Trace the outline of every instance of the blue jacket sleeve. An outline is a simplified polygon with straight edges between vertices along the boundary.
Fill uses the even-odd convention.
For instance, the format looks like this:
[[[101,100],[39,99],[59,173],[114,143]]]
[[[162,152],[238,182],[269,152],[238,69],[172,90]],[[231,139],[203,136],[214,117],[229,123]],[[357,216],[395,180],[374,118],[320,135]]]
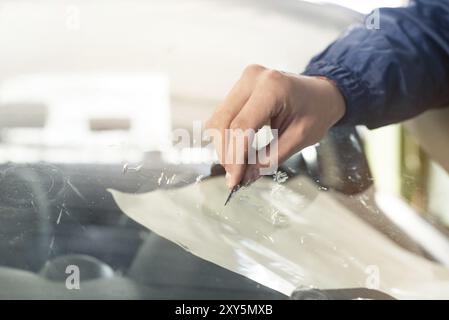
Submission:
[[[374,128],[408,119],[428,109],[449,106],[449,0],[415,0],[408,7],[379,9],[379,29],[367,28],[365,24],[354,27],[318,55],[313,58],[303,74],[310,75],[323,76],[333,80],[340,90],[346,101],[346,114],[336,125],[352,125],[361,124]]]

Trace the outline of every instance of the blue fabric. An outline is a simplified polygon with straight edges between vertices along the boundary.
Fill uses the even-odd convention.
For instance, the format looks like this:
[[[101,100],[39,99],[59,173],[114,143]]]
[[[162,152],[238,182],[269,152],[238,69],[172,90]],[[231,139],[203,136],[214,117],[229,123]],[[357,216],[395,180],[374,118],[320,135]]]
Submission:
[[[379,8],[379,29],[368,28],[363,24],[352,28],[336,41],[311,60],[304,73],[310,75],[324,76],[334,81],[346,100],[346,114],[336,125],[354,125],[361,124],[374,128],[408,119],[428,109],[449,106],[449,0],[417,0],[411,2],[409,6],[401,8]]]

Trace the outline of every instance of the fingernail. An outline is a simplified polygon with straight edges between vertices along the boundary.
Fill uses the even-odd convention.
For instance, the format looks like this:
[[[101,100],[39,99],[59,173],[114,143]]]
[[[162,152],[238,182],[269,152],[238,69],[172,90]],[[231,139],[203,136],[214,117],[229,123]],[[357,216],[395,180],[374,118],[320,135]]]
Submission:
[[[227,172],[225,176],[226,182],[228,188],[232,188],[233,187],[232,184],[231,178],[231,174]]]

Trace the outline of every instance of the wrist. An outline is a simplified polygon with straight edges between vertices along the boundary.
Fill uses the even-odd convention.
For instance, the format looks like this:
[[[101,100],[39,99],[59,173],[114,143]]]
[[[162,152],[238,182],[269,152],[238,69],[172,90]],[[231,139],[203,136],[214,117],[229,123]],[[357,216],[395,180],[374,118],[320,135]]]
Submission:
[[[330,117],[331,125],[333,125],[339,121],[344,115],[346,110],[346,103],[344,98],[340,90],[334,81],[328,78],[321,76],[316,76],[315,79],[320,83],[319,85],[323,94],[325,101],[326,108],[328,109]]]

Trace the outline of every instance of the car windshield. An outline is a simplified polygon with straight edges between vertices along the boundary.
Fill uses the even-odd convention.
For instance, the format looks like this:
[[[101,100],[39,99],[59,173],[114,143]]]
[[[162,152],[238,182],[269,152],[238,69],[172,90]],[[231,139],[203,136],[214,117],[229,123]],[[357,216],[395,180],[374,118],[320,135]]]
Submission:
[[[427,118],[370,131],[363,127],[333,128],[320,142],[292,156],[273,173],[234,193],[225,207],[229,191],[213,145],[203,134],[204,125],[247,65],[255,63],[292,73],[302,73],[309,60],[351,25],[362,21],[362,13],[338,5],[296,0],[274,1],[170,0],[2,1],[0,8],[0,298],[127,299],[197,299],[410,298],[449,298],[449,209],[445,200],[449,166],[424,134],[433,120]]]

